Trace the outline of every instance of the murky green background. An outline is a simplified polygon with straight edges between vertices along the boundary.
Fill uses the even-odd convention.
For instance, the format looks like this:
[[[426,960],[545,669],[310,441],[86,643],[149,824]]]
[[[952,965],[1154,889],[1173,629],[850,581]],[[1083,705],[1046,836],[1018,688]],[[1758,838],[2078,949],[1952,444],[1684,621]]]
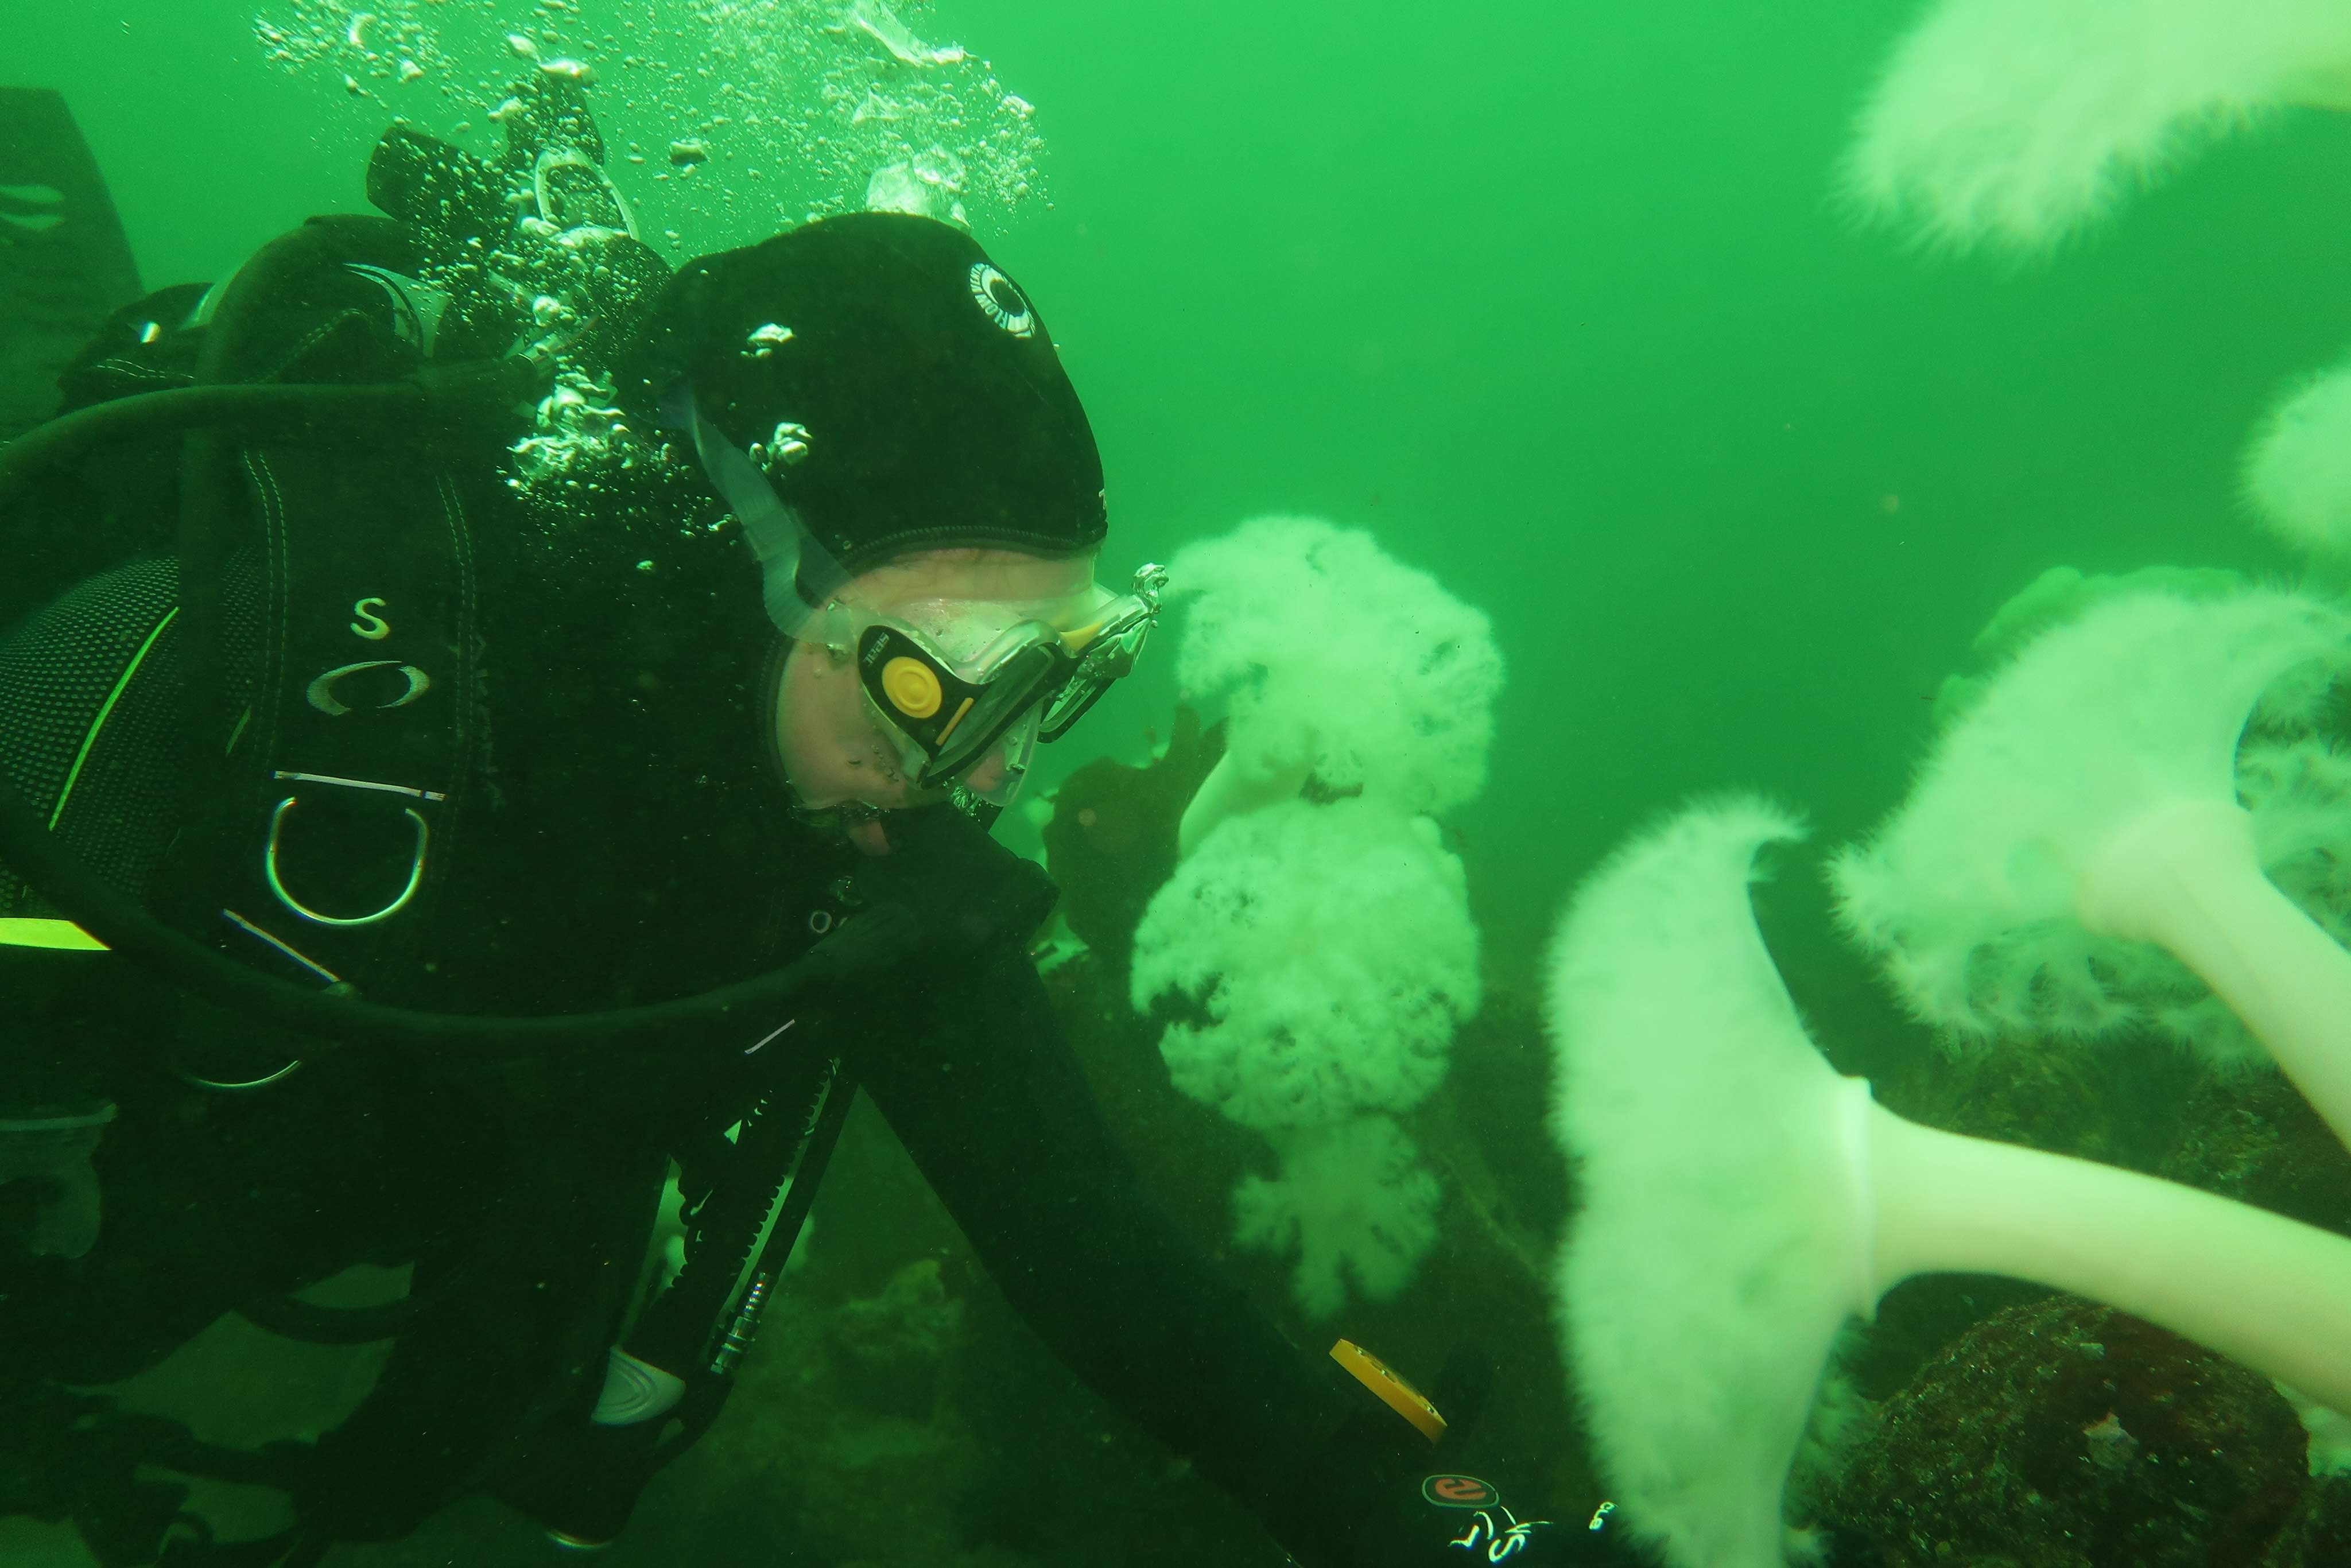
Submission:
[[[1803,804],[1839,834],[1890,806],[1925,724],[1926,697],[1994,604],[2045,565],[2286,564],[2250,533],[2232,497],[2240,439],[2276,385],[2351,344],[2351,125],[2298,115],[2207,156],[2050,266],[1937,261],[1842,221],[1830,174],[1848,113],[1909,6],[1676,0],[1639,7],[1500,2],[1478,7],[946,0],[906,13],[926,37],[960,40],[1040,109],[1053,204],[979,216],[980,232],[1047,310],[1107,449],[1117,565],[1269,509],[1307,509],[1366,528],[1496,617],[1512,665],[1490,793],[1464,821],[1482,901],[1501,927],[1541,920],[1583,866],[1636,820],[1696,789],[1759,784]],[[151,284],[214,275],[306,213],[358,206],[360,147],[381,116],[261,61],[246,6],[200,0],[120,0],[108,6],[0,6],[0,78],[66,89],[110,176]],[[1062,749],[1135,748],[1165,689],[1136,692]],[[641,183],[644,214],[698,250],[747,240]],[[616,118],[608,129],[657,145],[673,129]]]
[[[1853,108],[1911,5],[1675,0],[1604,7],[1529,0],[1447,10],[1384,4],[940,0],[903,10],[925,38],[964,43],[1038,108],[1052,201],[975,214],[981,236],[1042,306],[1103,441],[1114,513],[1110,572],[1268,510],[1312,511],[1364,528],[1494,616],[1511,666],[1488,796],[1460,816],[1479,915],[1531,1040],[1531,949],[1573,882],[1635,823],[1698,791],[1760,786],[1809,810],[1831,842],[1891,808],[1928,729],[1929,699],[1996,604],[2051,564],[2114,571],[2155,563],[2294,570],[2251,526],[2234,494],[2243,436],[2282,385],[2351,348],[2351,119],[2292,114],[2208,153],[2055,257],[2032,265],[1924,256],[1839,214],[1832,172]],[[103,6],[0,0],[0,81],[64,89],[109,174],[150,286],[218,276],[309,213],[358,208],[365,148],[386,117],[323,75],[294,77],[263,61],[246,6],[211,0],[129,0]],[[1057,750],[1063,768],[1107,750],[1137,758],[1176,694],[1164,657]],[[617,167],[650,230],[679,229],[684,256],[762,237],[757,214],[700,212],[642,168]],[[1772,935],[1808,1008],[1836,985],[1859,1004],[1860,967],[1815,920]],[[607,133],[656,148],[687,131],[605,97]],[[449,47],[469,35],[498,72],[496,11],[448,0]],[[748,1468],[765,1436],[716,1451],[721,1481],[764,1500],[772,1477]],[[1008,1411],[1057,1374],[1012,1361],[1000,1373]],[[715,1514],[695,1491],[694,1518],[756,1542],[766,1513]],[[1856,1025],[1840,1035],[1853,1062],[1890,1034]],[[851,1167],[861,1194],[913,1177]],[[1531,1129],[1538,1092],[1513,1089],[1509,1111]],[[1160,1457],[1141,1449],[1119,1462],[1156,1476]],[[1466,1289],[1448,1319],[1490,1308]]]

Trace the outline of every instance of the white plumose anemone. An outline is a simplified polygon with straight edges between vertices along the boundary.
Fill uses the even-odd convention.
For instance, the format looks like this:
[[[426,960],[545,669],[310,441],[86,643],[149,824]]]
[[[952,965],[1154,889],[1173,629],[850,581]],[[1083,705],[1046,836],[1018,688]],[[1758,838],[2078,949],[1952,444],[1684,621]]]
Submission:
[[[2342,662],[2351,622],[2340,609],[2298,594],[2257,590],[2208,601],[2157,591],[2113,597],[2034,640],[1994,675],[1937,741],[1908,799],[1869,843],[1844,852],[1832,869],[1844,922],[1921,1020],[1961,1038],[2010,1032],[2081,1038],[2144,1026],[2183,1028],[2209,990],[2259,1040],[2341,1135],[2351,1131],[2351,956],[2262,873],[2262,860],[2288,861],[2309,829],[2286,825],[2267,847],[2240,800],[2239,741],[2263,693],[2297,670]],[[2324,800],[2335,774],[2305,769],[2306,777],[2267,787],[2279,806]]]
[[[2351,361],[2302,382],[2267,414],[2248,449],[2244,470],[2245,495],[2258,518],[2275,537],[2306,554],[2329,558],[2351,557]]]
[[[1281,1134],[1273,1138],[1283,1163],[1278,1178],[1245,1177],[1235,1196],[1235,1240],[1246,1247],[1278,1252],[1299,1251],[1291,1280],[1293,1297],[1311,1317],[1334,1316],[1346,1303],[1350,1285],[1370,1301],[1387,1301],[1401,1291],[1437,1238],[1440,1191],[1436,1177],[1419,1166],[1417,1149],[1392,1118],[1370,1115],[1336,1126]]]
[[[1957,247],[1990,241],[2025,250],[2044,248],[2103,213],[2131,187],[2152,178],[2199,141],[2248,123],[2265,111],[2294,103],[2351,109],[2351,7],[2337,0],[1942,0],[1900,44],[1867,102],[1845,168],[1845,186],[1864,209]]]
[[[1282,1159],[1279,1179],[1247,1178],[1236,1194],[1236,1239],[1247,1247],[1300,1252],[1293,1293],[1311,1316],[1327,1317],[1344,1304],[1349,1281],[1373,1300],[1395,1294],[1435,1239],[1438,1187],[1392,1117],[1421,1104],[1444,1079],[1453,1034],[1480,1006],[1479,939],[1467,905],[1465,872],[1433,822],[1364,798],[1322,804],[1295,799],[1222,821],[1154,897],[1136,932],[1130,994],[1139,1011],[1175,998],[1193,1016],[1167,1025],[1160,1047],[1176,1088],[1270,1139]]]
[[[1390,557],[1371,535],[1313,517],[1269,516],[1186,549],[1171,561],[1171,595],[1189,604],[1176,674],[1188,692],[1230,696],[1227,752],[1182,823],[1182,850],[1188,854],[1219,821],[1296,796],[1310,776],[1334,792],[1353,790],[1406,812],[1441,813],[1475,797],[1483,787],[1503,665],[1487,615],[1456,598],[1433,578]]]
[[[1282,1158],[1279,1178],[1248,1178],[1236,1194],[1237,1239],[1244,1245],[1300,1252],[1293,1292],[1316,1317],[1337,1312],[1351,1287],[1376,1299],[1399,1290],[1435,1237],[1439,1188],[1393,1116],[1418,1105],[1441,1082],[1453,1033],[1479,1007],[1478,940],[1461,866],[1429,814],[1467,801],[1483,787],[1502,666],[1487,617],[1386,553],[1370,535],[1311,517],[1270,517],[1184,549],[1171,564],[1172,592],[1190,601],[1176,662],[1179,679],[1194,696],[1228,699],[1227,749],[1180,823],[1178,871],[1155,895],[1136,932],[1131,996],[1139,1010],[1177,998],[1186,1016],[1164,1030],[1161,1050],[1178,1089],[1269,1137]]]
[[[2351,1395],[2351,1240],[2210,1195],[2100,1165],[1922,1128],[1874,1105],[1864,1081],[1840,1078],[1812,1045],[1756,929],[1747,891],[1760,849],[1799,833],[1790,817],[1761,800],[1737,800],[1688,810],[1621,851],[1578,891],[1551,955],[1550,1017],[1560,1061],[1552,1127],[1579,1174],[1583,1202],[1556,1274],[1564,1348],[1602,1468],[1629,1527],[1679,1568],[1782,1568],[1782,1490],[1834,1334],[1901,1280],[1924,1271],[1997,1272],[2070,1291],[2150,1319],[2335,1406]]]
[[[1170,1023],[1160,1042],[1175,1084],[1187,1095],[1257,1132],[1332,1125],[1367,1111],[1403,1113],[1421,1103],[1443,1079],[1452,1035],[1479,1007],[1479,935],[1468,911],[1465,870],[1431,823],[1360,799],[1321,805],[1298,800],[1225,822],[1153,898],[1136,932],[1130,995],[1139,1012],[1164,998],[1182,998],[1199,1010],[1199,1020]]]

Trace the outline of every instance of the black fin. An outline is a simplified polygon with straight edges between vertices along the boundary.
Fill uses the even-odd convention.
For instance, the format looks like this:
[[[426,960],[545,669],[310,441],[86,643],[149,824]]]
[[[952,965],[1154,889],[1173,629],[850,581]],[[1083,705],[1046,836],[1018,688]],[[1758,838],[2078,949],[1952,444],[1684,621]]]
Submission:
[[[0,441],[47,418],[58,407],[57,376],[103,327],[113,311],[142,294],[135,262],[98,167],[62,97],[54,90],[0,87]]]

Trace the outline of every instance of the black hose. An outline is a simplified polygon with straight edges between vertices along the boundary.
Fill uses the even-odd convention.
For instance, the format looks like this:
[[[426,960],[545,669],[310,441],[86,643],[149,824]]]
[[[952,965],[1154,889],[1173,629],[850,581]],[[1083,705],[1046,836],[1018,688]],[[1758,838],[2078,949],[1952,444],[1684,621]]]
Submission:
[[[452,1053],[486,1063],[580,1046],[660,1043],[766,1021],[817,988],[861,977],[912,950],[914,921],[893,906],[877,906],[845,923],[797,962],[768,974],[680,1000],[594,1013],[538,1017],[443,1014],[387,1007],[298,986],[250,968],[165,925],[55,841],[39,817],[8,779],[0,776],[0,860],[69,918],[107,946],[185,991],[329,1044],[371,1044],[413,1051]]]
[[[0,511],[7,508],[40,473],[108,442],[151,442],[201,427],[249,435],[265,434],[298,442],[351,431],[359,422],[389,418],[409,421],[420,418],[431,407],[431,394],[421,380],[355,384],[239,384],[203,385],[137,395],[95,404],[41,425],[0,448]]]
[[[387,1007],[305,988],[252,970],[163,924],[53,837],[39,814],[0,768],[0,860],[64,915],[110,948],[191,994],[332,1045],[360,1044],[490,1062],[585,1046],[680,1043],[682,1035],[705,1040],[775,1016],[818,988],[860,977],[912,950],[916,923],[904,910],[880,904],[841,925],[799,961],[768,974],[676,1001],[594,1013],[545,1016],[445,1015]],[[499,396],[527,371],[511,361],[432,385],[421,381],[360,385],[208,385],[138,396],[78,411],[0,448],[0,513],[20,497],[38,473],[105,441],[211,428],[297,439],[343,433],[367,419],[429,420],[454,400]]]

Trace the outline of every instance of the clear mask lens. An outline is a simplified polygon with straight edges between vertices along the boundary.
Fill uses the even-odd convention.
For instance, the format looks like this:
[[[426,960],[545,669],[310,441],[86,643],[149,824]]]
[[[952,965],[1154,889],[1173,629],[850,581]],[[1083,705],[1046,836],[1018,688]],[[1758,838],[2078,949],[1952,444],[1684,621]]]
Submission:
[[[1005,733],[998,744],[975,761],[954,784],[954,789],[999,809],[1008,806],[1019,794],[1032,764],[1039,737],[1038,710],[1033,708]]]
[[[1131,674],[1152,629],[1155,611],[1140,606],[1103,629],[1086,648],[1072,674],[1047,701],[1042,715],[1042,739],[1058,740],[1119,680]]]

